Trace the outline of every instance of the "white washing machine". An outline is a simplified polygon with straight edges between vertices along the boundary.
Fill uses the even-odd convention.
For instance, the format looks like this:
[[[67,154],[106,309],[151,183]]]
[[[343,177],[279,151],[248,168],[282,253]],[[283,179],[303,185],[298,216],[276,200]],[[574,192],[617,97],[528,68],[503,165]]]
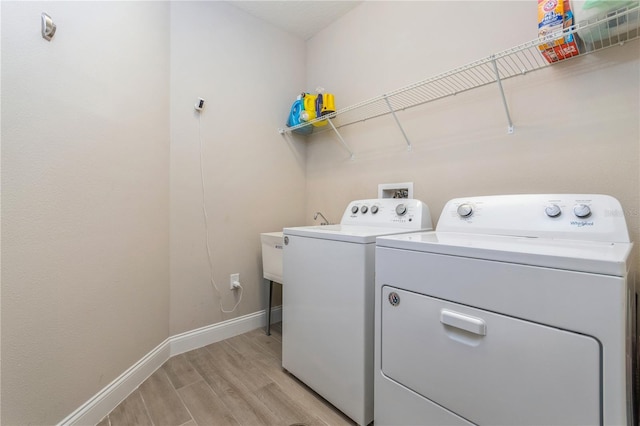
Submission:
[[[449,201],[441,214],[436,231],[378,238],[376,253],[375,356],[375,425],[633,425],[633,380],[635,369],[636,290],[629,271],[631,246],[621,205],[612,197],[600,195],[555,195],[480,196]]]
[[[283,288],[282,366],[360,425],[369,424],[373,419],[373,374],[374,270],[375,240],[377,236],[433,229],[428,207],[420,201],[413,199],[374,199],[350,202],[339,225],[311,226],[284,229],[283,274],[286,284]]]

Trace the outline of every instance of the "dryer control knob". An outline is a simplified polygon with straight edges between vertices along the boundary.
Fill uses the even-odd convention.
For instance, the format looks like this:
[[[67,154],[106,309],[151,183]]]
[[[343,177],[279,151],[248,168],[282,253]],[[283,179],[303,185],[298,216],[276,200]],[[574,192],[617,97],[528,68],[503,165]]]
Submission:
[[[395,209],[397,214],[397,215],[402,216],[406,214],[407,212],[407,208],[405,204],[398,204]]]
[[[466,203],[459,205],[457,209],[457,212],[459,216],[465,218],[471,216],[473,213],[473,207],[469,204]]]
[[[376,214],[377,213],[379,209],[378,206],[375,205],[370,208],[372,209],[370,209],[372,214]]]
[[[591,210],[589,206],[585,204],[579,204],[575,206],[573,210],[576,217],[581,218],[586,218],[590,216],[591,214]]]
[[[360,212],[364,214],[367,213],[368,209],[368,207],[366,206],[362,206],[360,210],[362,211]]]
[[[359,209],[358,206],[353,206],[351,209],[352,214],[356,214],[357,213]]]
[[[553,218],[561,215],[561,211],[560,207],[556,204],[549,204],[545,209],[545,211],[546,215]]]

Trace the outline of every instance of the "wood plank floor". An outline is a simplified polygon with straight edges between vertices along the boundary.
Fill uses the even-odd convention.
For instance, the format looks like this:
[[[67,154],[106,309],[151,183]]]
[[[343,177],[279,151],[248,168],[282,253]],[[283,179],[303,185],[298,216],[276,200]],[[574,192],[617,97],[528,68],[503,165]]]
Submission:
[[[100,422],[98,426],[169,425],[182,426],[247,425],[312,425],[325,426],[354,425],[354,423],[304,384],[281,368],[281,324],[274,324],[271,329],[271,336],[266,336],[262,328],[179,355],[171,358],[125,400]]]

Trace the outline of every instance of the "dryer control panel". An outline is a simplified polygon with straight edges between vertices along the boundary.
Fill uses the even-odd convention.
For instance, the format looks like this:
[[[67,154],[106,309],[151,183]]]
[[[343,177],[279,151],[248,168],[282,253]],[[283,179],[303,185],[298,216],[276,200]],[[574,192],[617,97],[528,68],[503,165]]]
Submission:
[[[519,195],[485,196],[453,199],[448,202],[443,210],[436,231],[474,233],[492,235],[500,235],[609,242],[630,242],[625,217],[625,213],[618,200],[608,195],[592,194],[523,194]]]
[[[428,206],[421,201],[414,199],[400,199],[384,198],[382,199],[369,199],[352,201],[346,208],[341,220],[340,225],[347,225],[376,226],[394,227],[419,230],[432,228],[432,224],[430,212]]]

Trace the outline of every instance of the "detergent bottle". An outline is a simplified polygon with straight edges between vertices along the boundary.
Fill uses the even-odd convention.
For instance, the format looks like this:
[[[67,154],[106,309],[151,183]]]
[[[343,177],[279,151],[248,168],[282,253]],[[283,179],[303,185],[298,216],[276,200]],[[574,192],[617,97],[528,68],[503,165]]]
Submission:
[[[305,93],[303,98],[304,108],[305,111],[308,115],[308,121],[313,120],[319,116],[317,108],[317,101],[318,95],[313,94],[309,93]],[[327,125],[326,121],[319,122],[312,122],[313,126],[317,127]]]
[[[323,116],[335,112],[335,104],[334,95],[329,93],[325,93],[325,88],[319,87],[316,89],[318,93],[318,99],[316,103],[317,116]]]
[[[323,103],[321,113],[322,116],[335,112],[335,102],[334,95],[329,93],[324,93],[323,96]]]
[[[302,123],[307,120],[301,120],[304,109],[303,96],[299,95],[292,105],[291,109],[286,125],[289,127],[293,127],[298,125]],[[293,132],[304,135],[309,134],[313,132],[313,126],[305,126],[300,128],[292,130]]]

